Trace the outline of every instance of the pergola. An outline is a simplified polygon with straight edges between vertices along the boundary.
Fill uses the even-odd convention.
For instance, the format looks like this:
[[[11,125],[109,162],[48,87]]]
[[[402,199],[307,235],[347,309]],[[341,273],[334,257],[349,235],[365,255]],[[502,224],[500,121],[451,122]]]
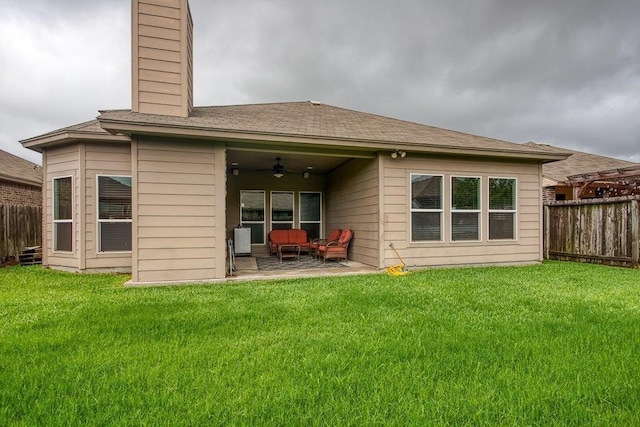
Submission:
[[[585,198],[585,196],[592,194],[594,198],[640,195],[640,166],[627,167],[573,175],[567,177],[566,185],[573,188],[573,196],[574,200]]]

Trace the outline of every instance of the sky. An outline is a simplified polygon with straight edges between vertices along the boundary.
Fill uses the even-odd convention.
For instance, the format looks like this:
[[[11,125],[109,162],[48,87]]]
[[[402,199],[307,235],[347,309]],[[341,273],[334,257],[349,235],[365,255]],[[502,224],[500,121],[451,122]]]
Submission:
[[[640,162],[640,1],[636,0],[261,0],[189,0],[194,23],[194,104],[200,106],[313,100],[336,106],[519,143],[531,141]],[[22,148],[18,141],[95,118],[99,110],[131,108],[131,0],[0,0],[0,148],[40,164],[40,154]]]

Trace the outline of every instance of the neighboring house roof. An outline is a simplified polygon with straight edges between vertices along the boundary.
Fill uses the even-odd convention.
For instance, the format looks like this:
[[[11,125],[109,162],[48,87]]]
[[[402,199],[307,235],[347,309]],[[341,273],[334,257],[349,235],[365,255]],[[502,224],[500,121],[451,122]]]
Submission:
[[[567,181],[567,177],[575,175],[627,167],[640,166],[640,164],[614,158],[547,145],[530,142],[523,145],[542,147],[546,149],[560,153],[565,153],[570,155],[567,159],[550,163],[543,164],[543,172],[544,186],[556,185]]]
[[[183,117],[138,113],[127,110],[102,111],[98,119],[102,127],[115,133],[134,134],[160,134],[200,138],[275,141],[296,143],[302,145],[314,145],[333,146],[338,148],[387,149],[403,148],[416,151],[506,157],[530,158],[544,161],[566,158],[566,154],[548,150],[544,147],[527,146],[494,139],[332,106],[316,102],[307,101],[281,103],[202,107],[195,107],[189,117]]]
[[[3,180],[42,187],[42,167],[36,164],[7,152],[0,150],[0,180]]]

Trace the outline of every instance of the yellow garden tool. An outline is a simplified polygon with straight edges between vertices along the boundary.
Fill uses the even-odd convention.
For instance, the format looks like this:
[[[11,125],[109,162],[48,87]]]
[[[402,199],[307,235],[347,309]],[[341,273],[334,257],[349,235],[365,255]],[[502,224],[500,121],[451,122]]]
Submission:
[[[399,260],[400,260],[401,264],[396,265],[388,267],[385,270],[388,275],[397,276],[401,276],[409,274],[409,270],[407,268],[405,263],[395,248],[394,249],[393,243],[390,243],[390,246],[394,251]]]

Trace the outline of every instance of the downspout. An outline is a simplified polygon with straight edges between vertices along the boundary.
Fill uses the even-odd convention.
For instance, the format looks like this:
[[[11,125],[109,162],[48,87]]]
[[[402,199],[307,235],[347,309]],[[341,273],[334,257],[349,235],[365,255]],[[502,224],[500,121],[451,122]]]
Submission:
[[[385,156],[378,152],[378,203],[379,207],[378,210],[379,214],[378,223],[378,243],[379,253],[378,268],[383,269],[385,266],[385,249],[387,246],[385,239],[385,215],[386,213],[384,203],[385,186],[384,171]]]

